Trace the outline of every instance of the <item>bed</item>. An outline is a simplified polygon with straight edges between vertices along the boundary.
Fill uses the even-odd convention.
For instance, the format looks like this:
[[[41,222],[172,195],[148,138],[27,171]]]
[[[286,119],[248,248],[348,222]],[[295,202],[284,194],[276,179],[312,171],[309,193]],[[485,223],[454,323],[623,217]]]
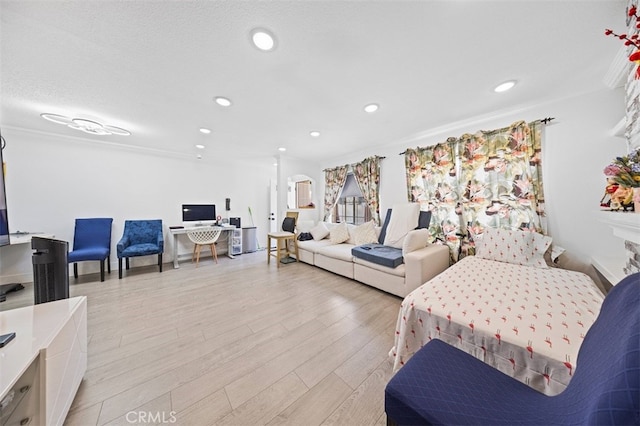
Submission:
[[[555,395],[564,390],[573,373],[579,347],[586,332],[598,315],[604,296],[590,277],[582,273],[556,268],[537,267],[491,260],[477,256],[468,256],[406,296],[401,305],[396,328],[395,343],[390,353],[394,363],[394,371],[398,370],[414,353],[431,339],[440,339],[463,350],[508,375],[517,379],[547,395]]]

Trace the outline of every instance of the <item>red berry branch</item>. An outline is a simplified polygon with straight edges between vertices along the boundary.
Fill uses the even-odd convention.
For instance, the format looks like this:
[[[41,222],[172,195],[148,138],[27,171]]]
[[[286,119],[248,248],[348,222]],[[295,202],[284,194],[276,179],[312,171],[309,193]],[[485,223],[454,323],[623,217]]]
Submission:
[[[605,35],[610,36],[610,35],[619,38],[620,40],[624,40],[624,46],[632,46],[638,49],[629,56],[629,60],[638,64],[635,76],[636,79],[640,79],[640,37],[638,33],[629,36],[626,34],[617,34],[610,29],[605,29]],[[634,5],[629,8],[628,13],[628,17],[636,19],[635,28],[640,31],[640,17],[638,13],[637,7]]]

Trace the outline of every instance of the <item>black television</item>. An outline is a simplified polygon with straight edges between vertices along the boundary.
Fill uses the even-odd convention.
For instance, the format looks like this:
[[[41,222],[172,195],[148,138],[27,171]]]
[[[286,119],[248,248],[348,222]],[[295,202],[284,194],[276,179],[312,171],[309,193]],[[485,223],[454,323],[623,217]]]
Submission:
[[[182,204],[182,221],[186,224],[198,224],[211,223],[216,221],[216,208],[215,204]]]
[[[5,145],[4,138],[0,135],[0,246],[5,246],[10,244],[9,228],[7,206],[5,188],[5,171],[2,153]]]

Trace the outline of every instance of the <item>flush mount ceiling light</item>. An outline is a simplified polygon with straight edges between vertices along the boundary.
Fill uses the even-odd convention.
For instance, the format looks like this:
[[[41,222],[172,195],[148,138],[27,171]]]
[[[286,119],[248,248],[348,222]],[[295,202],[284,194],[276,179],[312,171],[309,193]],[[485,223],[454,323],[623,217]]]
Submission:
[[[119,135],[126,136],[131,134],[128,130],[113,126],[100,123],[96,121],[79,118],[72,118],[56,114],[44,113],[40,117],[57,124],[65,125],[70,128],[94,135]]]
[[[500,84],[494,88],[494,92],[499,93],[501,93],[509,90],[515,86],[516,82],[515,80],[509,80],[511,81],[507,81]]]
[[[230,99],[223,97],[219,96],[214,98],[215,101],[218,105],[227,107],[231,105],[232,104],[230,100]]]
[[[211,132],[211,130],[207,128],[200,128],[199,131],[204,134],[210,134]]]
[[[310,132],[310,136],[311,136],[315,138],[319,137],[320,136],[320,132],[318,131],[312,131]]]
[[[254,28],[250,33],[252,44],[257,48],[262,51],[271,51],[275,49],[276,45],[276,41],[275,37],[272,32],[263,28]]]
[[[364,109],[367,113],[372,113],[378,110],[380,105],[373,103],[365,106]]]
[[[205,147],[205,146],[201,144],[198,144],[194,146],[199,149],[204,149]]]
[[[282,152],[286,151],[286,148],[282,147],[279,147],[278,150]]]

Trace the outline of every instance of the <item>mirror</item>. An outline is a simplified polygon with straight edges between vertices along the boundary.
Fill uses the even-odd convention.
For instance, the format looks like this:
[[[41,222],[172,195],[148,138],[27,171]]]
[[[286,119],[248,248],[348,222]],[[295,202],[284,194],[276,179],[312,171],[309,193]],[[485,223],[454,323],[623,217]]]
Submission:
[[[288,177],[287,207],[290,209],[310,209],[315,208],[313,201],[313,191],[311,178],[305,175],[296,175]]]

